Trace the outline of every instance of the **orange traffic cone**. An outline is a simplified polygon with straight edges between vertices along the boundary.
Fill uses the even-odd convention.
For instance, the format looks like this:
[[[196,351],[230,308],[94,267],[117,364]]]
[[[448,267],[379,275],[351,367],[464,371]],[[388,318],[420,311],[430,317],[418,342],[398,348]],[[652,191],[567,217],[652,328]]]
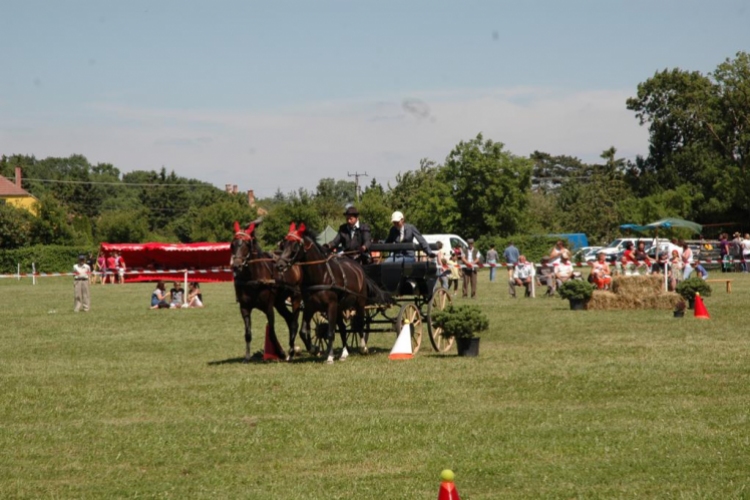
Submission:
[[[710,319],[710,316],[701,298],[699,293],[695,293],[694,313],[694,317],[702,319]]]
[[[441,484],[438,497],[438,500],[460,500],[460,497],[456,488],[453,481],[454,479],[454,475],[453,471],[446,469],[441,472]]]
[[[409,322],[405,320],[401,331],[398,336],[396,341],[389,355],[389,359],[409,359],[413,358],[411,342],[411,331]]]
[[[268,323],[266,326],[266,331],[264,348],[263,361],[272,360],[279,360],[285,358],[283,350],[275,337],[272,341],[270,334],[270,329]]]

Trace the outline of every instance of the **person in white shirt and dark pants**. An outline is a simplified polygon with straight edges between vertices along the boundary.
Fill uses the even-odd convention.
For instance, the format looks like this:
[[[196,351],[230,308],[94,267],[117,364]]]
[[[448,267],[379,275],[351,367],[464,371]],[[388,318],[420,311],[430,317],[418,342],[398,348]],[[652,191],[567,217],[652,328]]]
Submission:
[[[82,308],[84,312],[88,312],[90,308],[90,289],[89,285],[90,281],[91,270],[90,266],[86,263],[86,256],[82,254],[78,258],[78,262],[73,266],[74,274],[74,312],[79,312]]]

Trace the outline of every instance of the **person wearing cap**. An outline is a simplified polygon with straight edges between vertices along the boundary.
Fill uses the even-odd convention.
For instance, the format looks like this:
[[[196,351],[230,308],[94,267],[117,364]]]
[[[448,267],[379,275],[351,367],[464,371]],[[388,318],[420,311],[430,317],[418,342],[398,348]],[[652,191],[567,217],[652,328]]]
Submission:
[[[82,254],[78,256],[78,262],[73,266],[74,282],[74,312],[79,312],[82,308],[84,312],[88,312],[90,308],[90,290],[89,283],[91,272],[91,268],[86,262],[86,256]]]
[[[392,226],[384,243],[410,243],[416,239],[423,251],[430,257],[434,258],[435,254],[430,248],[427,242],[415,226],[405,223],[404,214],[399,211],[394,211],[391,218]],[[408,250],[398,250],[391,253],[391,259],[395,261],[415,262],[415,254],[413,249]]]
[[[478,266],[481,264],[481,253],[474,246],[474,239],[472,238],[467,239],[468,248],[463,249],[462,252],[461,258],[463,266],[463,274],[462,297],[467,297],[469,288],[471,288],[471,298],[475,298],[476,296]]]
[[[371,231],[369,226],[359,220],[359,211],[353,206],[349,206],[343,214],[348,221],[340,226],[336,235],[326,246],[335,251],[342,251],[346,256],[356,260],[363,264],[370,263],[369,249],[371,244]]]

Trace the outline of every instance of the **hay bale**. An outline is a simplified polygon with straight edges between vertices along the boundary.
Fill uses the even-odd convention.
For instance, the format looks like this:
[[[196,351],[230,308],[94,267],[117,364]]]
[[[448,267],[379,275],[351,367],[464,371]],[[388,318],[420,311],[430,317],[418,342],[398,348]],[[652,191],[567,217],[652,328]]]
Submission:
[[[620,309],[620,298],[615,294],[608,291],[594,291],[592,296],[586,304],[586,310],[605,310]]]
[[[637,298],[656,295],[662,293],[663,287],[663,276],[659,275],[637,275],[633,276],[617,276],[613,277],[612,286],[612,290],[615,294],[628,296],[633,298]]]
[[[672,292],[667,292],[661,294],[643,298],[644,309],[673,310],[678,302],[684,299],[679,294]]]
[[[640,297],[618,294],[606,291],[594,291],[591,298],[586,304],[586,310],[637,310],[650,309],[671,310],[682,298],[677,294],[672,292]]]

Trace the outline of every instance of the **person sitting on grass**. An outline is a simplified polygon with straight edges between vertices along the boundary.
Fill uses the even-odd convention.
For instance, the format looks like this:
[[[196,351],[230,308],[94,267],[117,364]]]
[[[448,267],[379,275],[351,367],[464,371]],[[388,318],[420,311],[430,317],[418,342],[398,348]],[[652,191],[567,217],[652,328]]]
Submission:
[[[199,308],[203,307],[202,295],[199,283],[195,282],[191,282],[188,286],[188,297],[187,301],[188,307],[193,308]]]
[[[170,308],[182,308],[184,301],[183,302],[184,295],[184,289],[180,281],[176,281],[173,283],[173,287],[170,291]]]
[[[163,281],[159,281],[156,286],[156,289],[152,292],[150,309],[162,309],[169,308],[170,306],[166,299],[167,295],[165,289],[165,285]]]
[[[606,254],[600,252],[597,256],[597,260],[592,263],[592,273],[593,281],[599,290],[608,290],[612,280],[610,268],[606,260]]]
[[[541,258],[539,275],[537,275],[537,283],[541,286],[547,286],[546,296],[553,296],[556,288],[555,269],[557,266],[550,265],[550,258],[546,256]]]

